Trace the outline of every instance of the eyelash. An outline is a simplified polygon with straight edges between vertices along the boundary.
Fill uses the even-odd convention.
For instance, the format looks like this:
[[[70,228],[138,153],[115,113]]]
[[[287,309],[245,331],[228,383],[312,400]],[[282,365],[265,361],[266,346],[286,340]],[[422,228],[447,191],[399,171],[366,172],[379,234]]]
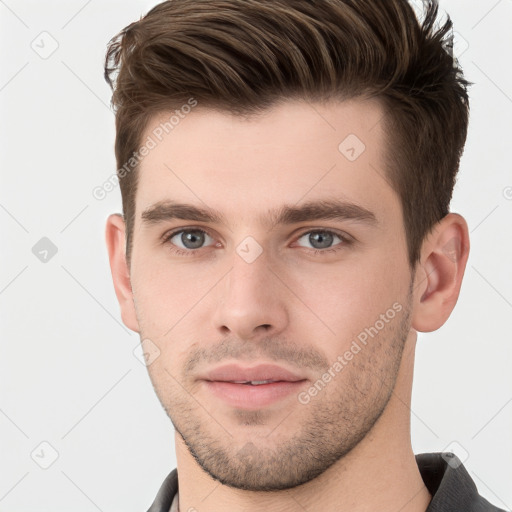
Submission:
[[[323,249],[309,249],[309,252],[316,256],[324,255],[327,253],[335,253],[341,250],[346,246],[350,246],[354,241],[347,236],[328,229],[313,229],[311,230],[302,232],[297,238],[296,240],[298,240],[307,234],[316,233],[324,233],[337,236],[342,241],[334,247]],[[206,234],[212,238],[214,238],[208,231],[198,228],[182,228],[167,234],[167,233],[162,236],[162,245],[170,245],[172,253],[181,256],[192,257],[203,248],[185,250],[178,247],[169,241],[178,234],[186,232],[198,231]]]

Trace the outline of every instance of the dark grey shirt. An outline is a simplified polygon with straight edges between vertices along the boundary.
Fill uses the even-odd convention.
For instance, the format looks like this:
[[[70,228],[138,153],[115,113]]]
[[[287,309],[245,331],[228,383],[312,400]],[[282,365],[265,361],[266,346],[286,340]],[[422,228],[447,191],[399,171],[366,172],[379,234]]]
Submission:
[[[416,455],[416,461],[423,480],[432,497],[426,512],[505,512],[504,510],[496,507],[479,495],[476,485],[463,465],[455,455],[450,453],[424,453]],[[173,499],[178,491],[177,469],[174,469],[166,478],[148,512],[169,512]]]

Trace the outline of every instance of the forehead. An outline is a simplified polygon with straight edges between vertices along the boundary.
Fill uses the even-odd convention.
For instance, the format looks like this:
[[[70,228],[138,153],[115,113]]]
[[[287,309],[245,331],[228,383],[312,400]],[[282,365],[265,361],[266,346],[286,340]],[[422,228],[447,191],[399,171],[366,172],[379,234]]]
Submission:
[[[301,101],[287,101],[257,116],[246,118],[197,106],[190,113],[178,115],[172,112],[164,112],[154,117],[148,125],[142,139],[151,148],[140,163],[136,206],[136,216],[155,203],[169,199],[214,209],[239,220],[243,218],[261,218],[262,212],[288,204],[324,199],[336,199],[359,204],[381,216],[397,213],[398,198],[385,179],[384,156],[386,149],[382,127],[383,111],[378,101],[351,100],[342,102],[312,103]]]

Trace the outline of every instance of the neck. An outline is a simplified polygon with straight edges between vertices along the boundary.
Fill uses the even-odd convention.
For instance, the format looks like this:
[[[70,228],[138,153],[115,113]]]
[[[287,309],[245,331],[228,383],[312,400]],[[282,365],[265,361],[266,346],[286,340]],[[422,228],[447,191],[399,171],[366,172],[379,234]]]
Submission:
[[[203,471],[191,455],[179,434],[175,434],[178,476],[180,512],[206,509],[210,512],[221,512],[227,510],[234,512],[255,512],[264,509],[268,512],[290,512],[298,510],[321,510],[325,512],[367,512],[375,510],[382,512],[425,512],[432,497],[423,483],[412,449],[410,438],[410,409],[416,333],[412,330],[404,349],[401,365],[394,390],[384,411],[368,434],[353,450],[318,477],[298,487],[284,491],[264,492],[245,491],[228,487],[216,481]]]

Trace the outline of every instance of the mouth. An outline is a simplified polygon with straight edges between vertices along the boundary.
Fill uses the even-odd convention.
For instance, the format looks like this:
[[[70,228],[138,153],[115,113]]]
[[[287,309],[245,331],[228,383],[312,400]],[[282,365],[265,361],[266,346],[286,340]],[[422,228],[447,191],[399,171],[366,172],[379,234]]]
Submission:
[[[250,367],[245,367],[238,364],[228,364],[213,369],[207,372],[201,377],[203,380],[229,382],[240,384],[244,384],[249,383],[257,385],[262,385],[271,382],[294,382],[307,379],[304,375],[273,364],[261,364]]]
[[[270,380],[262,380],[260,381],[227,381],[236,384],[241,384],[257,386],[277,382],[286,382],[288,381]]]
[[[204,383],[208,393],[231,407],[250,410],[266,407],[298,393],[300,389],[308,382],[307,378],[282,367],[271,365],[260,365],[253,367],[244,367],[237,365],[225,365],[210,371],[201,378]]]

